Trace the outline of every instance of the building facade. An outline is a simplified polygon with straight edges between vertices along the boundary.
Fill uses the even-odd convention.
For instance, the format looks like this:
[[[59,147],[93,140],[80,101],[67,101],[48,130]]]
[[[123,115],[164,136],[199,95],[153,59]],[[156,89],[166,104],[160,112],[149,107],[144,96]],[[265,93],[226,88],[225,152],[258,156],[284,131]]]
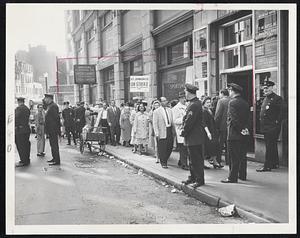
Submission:
[[[17,59],[17,56],[15,59],[15,96],[18,97],[24,97],[25,99],[25,103],[28,104],[30,100],[37,101],[41,101],[43,97],[43,88],[41,83],[34,82],[33,75],[33,66],[23,61]]]
[[[276,92],[283,97],[288,105],[288,54],[288,13],[284,11],[269,11],[263,10],[257,11],[195,10],[90,10],[88,11],[69,11],[66,20],[71,26],[67,37],[73,50],[68,53],[74,56],[76,64],[95,64],[97,72],[97,83],[93,85],[74,85],[74,92],[75,101],[84,101],[90,103],[96,103],[100,100],[110,101],[114,99],[119,104],[138,96],[150,101],[157,97],[164,96],[171,100],[177,98],[178,93],[182,91],[186,82],[190,82],[199,86],[198,96],[206,95],[214,96],[230,82],[239,83],[244,89],[243,96],[248,102],[251,108],[251,129],[252,133],[248,150],[256,160],[264,161],[264,142],[260,130],[258,117],[263,96],[261,86],[266,79],[276,82]],[[150,79],[150,91],[145,93],[138,93],[130,92],[130,76],[148,75]],[[284,120],[282,134],[279,141],[281,164],[287,164],[287,120]]]

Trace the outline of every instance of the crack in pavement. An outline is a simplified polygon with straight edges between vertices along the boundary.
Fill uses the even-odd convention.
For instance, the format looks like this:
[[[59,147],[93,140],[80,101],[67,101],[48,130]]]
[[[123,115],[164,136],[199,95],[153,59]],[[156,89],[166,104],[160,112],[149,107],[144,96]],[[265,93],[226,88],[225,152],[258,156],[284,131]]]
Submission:
[[[21,214],[16,215],[17,217],[21,216],[25,216],[38,215],[46,214],[59,213],[65,212],[76,211],[81,209],[83,208],[69,208],[71,209],[61,210],[48,211],[35,213]]]

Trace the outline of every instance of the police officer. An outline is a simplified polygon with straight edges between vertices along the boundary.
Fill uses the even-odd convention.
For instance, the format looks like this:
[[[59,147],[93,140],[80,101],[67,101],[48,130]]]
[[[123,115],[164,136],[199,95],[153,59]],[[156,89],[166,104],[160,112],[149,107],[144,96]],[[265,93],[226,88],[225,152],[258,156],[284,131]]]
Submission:
[[[74,128],[75,124],[74,125],[74,120],[75,116],[74,111],[73,109],[69,107],[69,102],[67,101],[65,102],[64,103],[65,107],[62,112],[63,122],[65,129],[67,137],[68,143],[67,145],[71,145],[71,132],[73,136],[74,145],[75,144],[76,146],[76,140]]]
[[[30,128],[29,123],[30,111],[28,107],[24,104],[25,98],[21,97],[17,97],[18,106],[15,110],[15,141],[20,159],[19,163],[16,164],[16,167],[20,167],[27,166],[30,164],[30,146],[31,144],[29,140],[30,134]]]
[[[260,117],[260,122],[261,130],[264,136],[266,146],[265,161],[264,165],[262,168],[255,170],[258,172],[262,172],[271,171],[271,169],[279,168],[279,161],[277,143],[278,138],[280,133],[283,111],[283,98],[274,93],[273,88],[275,83],[271,81],[266,81],[263,86],[263,89],[265,97],[262,104],[261,108]]]
[[[228,84],[228,88],[229,94],[231,98],[228,105],[227,118],[227,140],[229,163],[229,175],[227,179],[221,180],[222,183],[237,183],[238,178],[242,180],[246,180],[246,171],[247,167],[246,152],[247,137],[249,134],[248,126],[249,124],[248,122],[250,117],[249,114],[250,112],[248,103],[241,97],[242,87],[234,83],[230,83],[232,84]]]
[[[181,134],[184,138],[185,145],[187,145],[189,162],[190,166],[190,175],[187,180],[182,182],[184,185],[190,184],[194,189],[204,184],[204,160],[203,156],[204,134],[205,133],[202,120],[203,114],[201,101],[196,97],[196,91],[199,89],[195,86],[190,84],[185,84],[185,90],[186,100],[190,102],[187,108],[186,114],[183,119],[183,130]]]
[[[44,99],[47,105],[47,111],[45,115],[45,133],[49,135],[49,140],[51,148],[52,158],[53,156],[52,160],[46,161],[51,165],[59,165],[60,163],[59,147],[58,142],[58,136],[60,136],[60,126],[61,128],[60,122],[59,109],[56,103],[53,102],[53,95],[51,94],[45,94],[45,98]]]

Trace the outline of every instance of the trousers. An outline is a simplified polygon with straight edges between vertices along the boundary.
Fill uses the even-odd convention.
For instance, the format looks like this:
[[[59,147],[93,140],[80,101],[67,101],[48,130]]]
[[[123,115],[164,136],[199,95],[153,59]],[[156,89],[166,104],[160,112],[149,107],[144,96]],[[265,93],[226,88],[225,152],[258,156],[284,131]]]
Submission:
[[[37,153],[43,153],[45,150],[45,138],[44,127],[40,127],[38,131],[37,129],[36,137],[37,135]]]
[[[190,175],[189,179],[198,183],[203,184],[205,183],[204,174],[204,164],[203,145],[194,145],[192,146],[187,146],[188,151],[188,155],[190,168]]]
[[[225,162],[227,166],[229,163],[227,149],[227,132],[226,130],[224,131],[219,131],[218,136],[218,143],[219,143],[218,147],[217,156],[216,158],[217,162],[221,163],[221,159],[223,147],[225,147]]]
[[[26,164],[30,163],[30,148],[31,144],[29,140],[30,134],[31,133],[25,133],[23,134],[19,134],[15,135],[15,141],[19,156],[22,163]]]
[[[266,148],[265,159],[264,168],[274,168],[274,166],[279,165],[279,159],[278,152],[277,141],[280,131],[280,127],[263,134],[265,135],[264,136]]]
[[[60,163],[59,147],[58,142],[58,134],[56,133],[49,133],[49,139],[51,150],[51,152],[54,162],[59,163]]]
[[[167,164],[167,162],[172,152],[173,146],[173,140],[172,129],[171,127],[167,127],[167,134],[165,139],[158,139],[157,144],[157,149],[158,157],[162,166],[166,166]]]
[[[188,165],[187,162],[188,153],[187,148],[183,143],[178,143],[179,155],[180,155],[178,165],[181,166],[186,166]]]
[[[65,131],[67,136],[68,144],[72,143],[71,142],[71,133],[73,137],[73,141],[75,145],[76,143],[76,137],[74,129],[74,126],[65,126]]]
[[[229,180],[237,182],[238,178],[243,179],[245,180],[247,176],[247,169],[246,148],[246,141],[242,140],[231,140],[227,141],[228,148],[229,166],[229,176],[228,178]]]
[[[113,144],[121,142],[120,141],[120,136],[121,132],[120,125],[118,124],[114,125],[111,125],[110,128],[111,143]]]

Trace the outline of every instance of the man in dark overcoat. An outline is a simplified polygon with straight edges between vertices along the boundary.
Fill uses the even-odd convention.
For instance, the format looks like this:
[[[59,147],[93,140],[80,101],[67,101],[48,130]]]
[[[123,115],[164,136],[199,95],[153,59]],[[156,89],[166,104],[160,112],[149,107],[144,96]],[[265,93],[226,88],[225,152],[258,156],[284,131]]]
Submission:
[[[78,138],[82,131],[82,129],[85,125],[86,121],[85,120],[85,110],[86,110],[84,106],[84,102],[80,102],[78,106],[75,110],[75,122],[76,138]]]
[[[225,161],[227,166],[229,164],[227,150],[227,115],[228,105],[230,100],[229,95],[229,93],[227,89],[222,89],[219,94],[219,98],[220,98],[217,103],[215,115],[214,117],[216,126],[218,133],[218,138],[219,146],[217,154],[217,159],[216,157],[217,162],[221,163],[221,158],[223,146],[225,147]]]
[[[31,144],[29,140],[30,134],[30,128],[29,123],[30,111],[28,107],[24,104],[25,98],[21,97],[17,97],[18,106],[15,110],[15,141],[18,152],[20,159],[19,163],[16,164],[16,167],[20,167],[27,166],[30,164],[30,148]]]
[[[121,132],[120,125],[120,116],[121,112],[119,107],[117,107],[114,100],[112,100],[111,103],[110,107],[107,110],[107,121],[109,125],[110,129],[111,137],[111,143],[113,146],[120,145],[120,136]]]
[[[46,161],[51,165],[59,165],[60,163],[59,147],[58,142],[58,136],[59,138],[61,132],[60,130],[61,126],[59,113],[59,109],[56,103],[54,103],[52,94],[45,94],[45,98],[44,98],[47,105],[47,111],[45,115],[45,133],[49,135],[49,140],[51,148],[52,158],[52,160]]]
[[[278,138],[280,133],[282,120],[283,110],[283,99],[279,95],[275,94],[273,90],[274,82],[270,81],[266,81],[263,86],[265,97],[262,104],[261,108],[260,117],[260,125],[262,133],[263,133],[266,146],[265,158],[265,162],[263,167],[257,170],[257,172],[262,172],[271,171],[271,169],[275,169],[279,167],[279,161],[277,143]]]
[[[196,91],[199,89],[195,86],[190,84],[185,84],[185,90],[186,98],[189,103],[186,113],[183,120],[183,130],[181,134],[184,138],[184,142],[188,149],[190,169],[190,174],[189,178],[185,181],[182,182],[186,185],[189,184],[194,188],[204,185],[204,159],[203,155],[204,135],[203,117],[202,104],[200,100],[196,96]]]
[[[71,134],[73,135],[73,139],[75,146],[76,144],[75,127],[75,114],[73,109],[69,107],[69,102],[67,101],[65,102],[64,103],[65,107],[62,112],[63,122],[65,129],[66,134],[67,136],[68,144],[66,145],[71,145]]]
[[[248,103],[241,97],[242,87],[234,83],[228,84],[229,94],[231,98],[228,105],[227,122],[227,140],[229,163],[229,175],[227,179],[221,180],[222,183],[238,183],[238,178],[242,180],[246,180],[247,161],[246,158],[246,149],[247,137],[249,134],[248,128],[249,124],[250,112]]]

